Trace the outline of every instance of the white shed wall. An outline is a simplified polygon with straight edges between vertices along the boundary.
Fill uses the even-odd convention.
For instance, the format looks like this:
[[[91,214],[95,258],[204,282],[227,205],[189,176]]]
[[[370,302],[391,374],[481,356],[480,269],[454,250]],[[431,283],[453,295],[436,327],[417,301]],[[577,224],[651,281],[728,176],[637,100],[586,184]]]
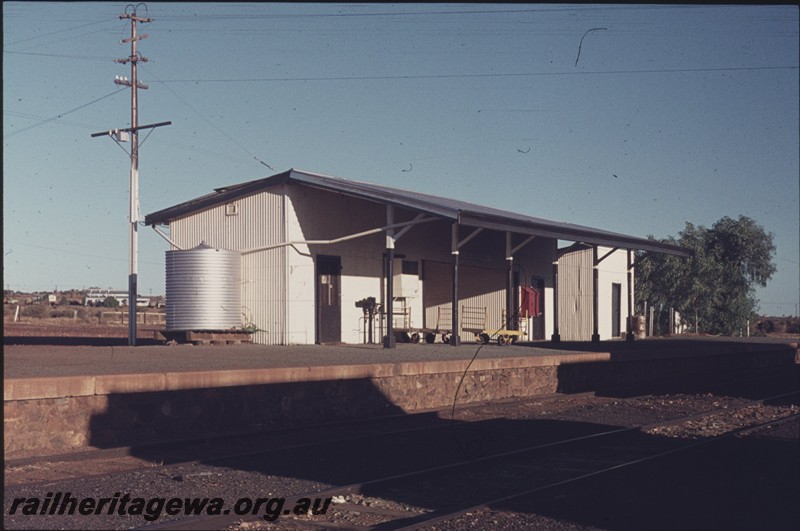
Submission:
[[[290,273],[290,291],[292,300],[297,302],[291,314],[291,321],[298,343],[314,343],[316,339],[315,258],[321,256],[340,256],[342,265],[340,290],[341,312],[341,340],[346,343],[358,343],[362,342],[363,312],[354,303],[371,295],[380,301],[383,251],[385,247],[385,238],[383,234],[374,234],[334,244],[317,244],[296,246],[290,259],[295,266]],[[385,206],[339,194],[298,186],[291,187],[288,193],[289,234],[297,235],[291,240],[329,240],[339,238],[386,225]],[[308,337],[308,341],[300,341],[303,333]]]
[[[593,315],[593,253],[591,248],[583,248],[563,254],[559,260],[559,332],[563,341],[587,341],[591,339],[594,330]],[[612,339],[612,283],[620,284],[620,331],[625,333],[628,311],[627,250],[617,250],[602,261],[598,269],[598,333],[601,340]],[[605,247],[598,247],[598,257],[602,257],[612,249]]]
[[[242,325],[253,324],[261,330],[254,335],[254,341],[263,344],[311,344],[317,342],[316,260],[319,255],[341,257],[341,341],[359,344],[363,339],[365,326],[362,309],[355,306],[355,301],[374,296],[381,304],[385,287],[383,260],[386,244],[385,233],[378,233],[335,244],[296,244],[268,249],[264,247],[291,241],[329,240],[384,226],[387,221],[385,205],[304,186],[283,185],[173,221],[170,225],[170,237],[180,248],[189,249],[203,242],[218,248],[243,251],[242,270]],[[395,278],[401,275],[403,260],[416,262],[425,279],[412,283],[417,292],[405,293],[413,327],[436,327],[436,307],[450,307],[452,285],[449,222],[435,221],[413,227],[396,242]],[[506,303],[505,290],[507,271],[503,269],[505,234],[486,230],[462,248],[459,289],[460,305],[488,307],[489,327],[501,328]],[[556,241],[538,237],[518,252],[514,259],[522,285],[527,285],[532,275],[545,279],[545,327],[548,338],[552,331],[552,262],[555,256]],[[396,208],[395,222],[413,220],[414,213]],[[442,298],[422,307],[430,292],[442,292]],[[462,239],[474,229],[464,227],[461,232]],[[373,340],[381,341],[376,328]]]
[[[286,330],[286,344],[313,344],[315,340],[315,262],[308,245],[304,244],[298,244],[284,247],[286,254],[285,274],[287,279]],[[285,241],[303,241],[308,239],[300,222],[291,193],[287,191],[283,198],[284,204],[286,235]]]
[[[241,251],[265,246],[284,241],[284,228],[281,222],[283,207],[282,190],[275,189],[239,199],[227,205],[221,205],[172,222],[170,226],[170,237],[181,248],[190,249],[204,242],[217,248]],[[267,344],[279,344],[285,341],[285,275],[286,251],[282,248],[273,250],[242,254],[242,325],[252,324],[263,330],[254,334],[254,341]]]
[[[612,283],[620,284],[620,319],[619,326],[621,334],[625,334],[628,313],[627,250],[618,250],[600,263],[599,270],[599,333],[601,339],[612,339]],[[601,257],[611,249],[600,247],[598,252]]]
[[[593,275],[592,270],[593,258],[591,249],[584,249],[563,254],[558,261],[559,332],[562,340],[567,341],[583,341],[591,339],[593,331]]]

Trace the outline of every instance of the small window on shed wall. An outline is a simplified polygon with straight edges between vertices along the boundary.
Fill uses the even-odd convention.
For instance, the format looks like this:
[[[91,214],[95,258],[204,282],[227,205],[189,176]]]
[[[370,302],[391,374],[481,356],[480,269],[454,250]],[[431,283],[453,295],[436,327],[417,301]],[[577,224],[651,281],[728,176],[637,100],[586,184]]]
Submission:
[[[228,216],[233,216],[238,215],[238,205],[234,203],[229,203],[225,205],[225,214]]]
[[[419,265],[417,261],[413,261],[403,260],[402,263],[402,275],[412,275],[419,276]]]

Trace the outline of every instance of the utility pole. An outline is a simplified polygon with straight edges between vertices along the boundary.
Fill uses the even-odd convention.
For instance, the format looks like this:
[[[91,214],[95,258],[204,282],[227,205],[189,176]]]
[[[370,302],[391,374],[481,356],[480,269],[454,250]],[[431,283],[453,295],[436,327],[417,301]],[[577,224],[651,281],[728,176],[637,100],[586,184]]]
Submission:
[[[137,22],[148,23],[153,19],[137,16],[136,8],[144,3],[136,6],[130,5],[126,8],[126,13],[118,17],[122,20],[127,19],[131,21],[131,36],[127,39],[122,39],[121,43],[131,43],[131,51],[129,57],[122,59],[115,59],[114,62],[121,64],[131,63],[131,78],[117,76],[114,82],[118,85],[131,87],[131,128],[118,129],[92,134],[92,137],[110,135],[117,143],[131,140],[130,158],[131,162],[130,174],[129,243],[128,315],[129,322],[128,339],[128,345],[135,346],[137,331],[138,267],[138,227],[139,217],[138,130],[148,128],[153,128],[171,124],[171,122],[164,122],[142,126],[138,126],[138,89],[148,89],[147,85],[138,80],[137,67],[138,62],[146,62],[147,58],[140,55],[137,49],[137,42],[149,36],[145,34],[137,35]],[[127,12],[130,7],[132,12]]]
[[[130,260],[128,289],[129,339],[128,344],[133,347],[136,343],[137,328],[138,270],[138,221],[139,217],[138,170],[138,88],[147,89],[147,85],[139,82],[137,74],[137,64],[139,60],[146,62],[147,57],[139,57],[137,50],[137,41],[146,38],[146,34],[137,37],[137,22],[148,23],[151,19],[138,17],[134,6],[133,12],[120,15],[119,19],[129,19],[131,23],[131,37],[122,41],[131,43],[131,52],[128,58],[114,60],[120,64],[131,63],[131,82],[116,77],[115,84],[131,86],[131,150],[130,189],[130,234],[129,238]]]

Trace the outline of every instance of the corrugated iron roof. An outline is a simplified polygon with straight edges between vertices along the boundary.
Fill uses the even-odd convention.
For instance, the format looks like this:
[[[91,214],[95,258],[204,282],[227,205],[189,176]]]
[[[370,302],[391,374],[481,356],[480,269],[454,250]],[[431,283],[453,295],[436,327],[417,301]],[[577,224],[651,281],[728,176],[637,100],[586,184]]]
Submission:
[[[145,217],[145,225],[166,224],[173,220],[256,193],[267,188],[281,184],[295,183],[425,213],[470,226],[607,246],[658,252],[682,256],[691,256],[691,250],[645,238],[631,236],[563,222],[557,222],[470,203],[453,199],[359,181],[351,180],[291,169],[263,179],[218,188],[212,193],[150,214]]]

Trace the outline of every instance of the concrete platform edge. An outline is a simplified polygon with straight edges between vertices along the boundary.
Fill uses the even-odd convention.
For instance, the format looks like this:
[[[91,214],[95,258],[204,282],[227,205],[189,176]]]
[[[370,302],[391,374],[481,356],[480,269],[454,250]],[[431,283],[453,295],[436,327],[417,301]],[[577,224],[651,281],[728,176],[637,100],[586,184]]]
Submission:
[[[283,383],[374,378],[374,379],[435,374],[462,373],[467,367],[470,360],[448,360],[444,361],[410,362],[391,364],[369,364],[305,367],[283,367],[279,368],[201,371],[49,377],[13,378],[4,380],[4,401],[31,400],[130,393],[168,391]],[[520,368],[556,366],[569,363],[603,362],[611,359],[610,353],[587,352],[560,356],[523,357],[477,359],[469,366],[470,371],[485,371]]]

